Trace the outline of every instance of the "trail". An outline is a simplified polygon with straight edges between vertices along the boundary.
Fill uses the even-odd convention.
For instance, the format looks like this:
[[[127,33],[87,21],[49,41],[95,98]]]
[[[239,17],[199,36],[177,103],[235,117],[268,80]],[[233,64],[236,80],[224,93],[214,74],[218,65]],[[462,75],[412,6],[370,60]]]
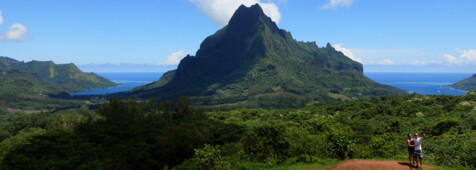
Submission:
[[[401,161],[391,161],[369,160],[348,160],[343,162],[336,165],[333,169],[336,170],[373,170],[371,169],[380,170],[405,170],[418,169],[407,162]],[[435,168],[435,167],[423,164],[423,169],[426,169]]]

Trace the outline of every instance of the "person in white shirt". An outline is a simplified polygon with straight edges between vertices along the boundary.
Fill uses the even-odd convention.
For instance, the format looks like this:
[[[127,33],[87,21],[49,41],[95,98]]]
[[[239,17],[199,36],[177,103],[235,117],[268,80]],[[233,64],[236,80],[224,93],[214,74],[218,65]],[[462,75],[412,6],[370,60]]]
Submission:
[[[414,143],[415,143],[414,146],[415,147],[414,150],[414,159],[416,158],[417,160],[417,168],[423,166],[422,161],[424,160],[422,160],[423,158],[422,147],[421,143],[424,137],[426,136],[424,132],[422,137],[420,137],[419,138],[418,133],[415,133],[414,136],[415,136]],[[419,161],[420,164],[418,164]]]

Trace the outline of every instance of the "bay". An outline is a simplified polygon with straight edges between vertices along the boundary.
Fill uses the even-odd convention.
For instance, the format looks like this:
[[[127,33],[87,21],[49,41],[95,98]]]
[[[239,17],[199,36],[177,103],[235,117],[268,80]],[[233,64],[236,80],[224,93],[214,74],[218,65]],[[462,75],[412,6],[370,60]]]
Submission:
[[[74,93],[71,95],[99,95],[127,91],[137,87],[151,83],[151,82],[159,80],[159,79],[163,74],[164,73],[154,72],[134,72],[132,73],[95,73],[98,75],[106,78],[116,83],[119,83],[120,85],[108,88],[87,90]]]
[[[425,95],[464,95],[468,91],[449,88],[445,88],[445,86],[464,79],[472,75],[472,73],[380,73],[373,72],[369,73],[363,73],[369,78],[379,83],[385,84],[406,90],[410,93],[415,93]],[[98,73],[96,74],[121,84],[117,86],[108,88],[87,90],[71,94],[74,95],[96,95],[107,94],[126,91],[133,89],[133,88],[148,84],[159,79],[164,74],[157,72],[147,72],[143,73]]]
[[[468,92],[464,90],[459,90],[451,88],[444,88],[446,86],[464,79],[472,75],[472,73],[363,73],[368,77],[373,80],[379,83],[385,84],[396,87],[401,89],[406,90],[410,93],[415,93],[425,95],[463,95]]]

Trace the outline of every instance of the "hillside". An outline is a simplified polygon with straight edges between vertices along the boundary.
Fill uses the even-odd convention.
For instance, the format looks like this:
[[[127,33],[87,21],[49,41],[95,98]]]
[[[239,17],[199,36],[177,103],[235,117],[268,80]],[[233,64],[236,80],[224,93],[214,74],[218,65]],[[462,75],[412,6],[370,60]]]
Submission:
[[[56,94],[62,92],[70,93],[88,89],[103,88],[117,85],[109,80],[108,80],[93,73],[83,73],[73,64],[56,64],[50,61],[44,61],[46,62],[39,61],[21,62],[11,58],[5,57],[0,57],[0,80],[3,84],[0,84],[0,94],[20,94],[41,95]]]
[[[204,113],[202,109],[192,108],[183,97],[178,102],[170,101],[159,104],[154,100],[110,100],[96,110],[89,110],[85,107],[54,114],[44,113],[4,116],[0,115],[0,169],[93,169],[97,167],[101,169],[242,169],[296,169],[292,167],[307,165],[301,169],[323,169],[344,160],[351,160],[340,163],[335,167],[368,169],[372,166],[376,169],[412,169],[406,162],[408,153],[406,139],[408,133],[427,133],[423,143],[424,164],[436,165],[442,168],[449,167],[456,169],[476,169],[476,91],[461,96],[425,95],[413,94],[409,95],[376,97],[369,101],[356,101],[333,105],[313,106],[296,109],[244,109]],[[401,162],[389,161],[353,160],[356,159],[398,160]]]
[[[194,104],[211,106],[260,107],[300,107],[310,103],[324,103],[355,100],[372,96],[403,94],[403,91],[389,86],[376,83],[363,75],[363,65],[350,59],[340,52],[335,50],[330,44],[320,48],[313,42],[301,42],[294,40],[290,32],[278,28],[276,24],[264,14],[259,4],[249,7],[241,6],[232,17],[229,24],[204,40],[195,56],[187,56],[180,63],[177,69],[165,74],[163,79],[159,81],[134,90],[125,96],[141,98],[157,97],[161,99],[173,99],[179,96],[187,96]]]
[[[455,83],[448,86],[449,87],[457,89],[472,91],[476,91],[476,74],[473,74],[472,76],[460,81]]]

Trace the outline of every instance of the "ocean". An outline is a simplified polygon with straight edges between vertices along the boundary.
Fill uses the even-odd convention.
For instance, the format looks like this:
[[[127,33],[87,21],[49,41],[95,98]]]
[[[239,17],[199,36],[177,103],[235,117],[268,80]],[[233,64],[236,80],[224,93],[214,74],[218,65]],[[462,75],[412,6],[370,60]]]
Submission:
[[[380,83],[385,84],[396,87],[401,89],[406,90],[410,93],[415,93],[425,95],[462,95],[468,92],[464,90],[460,90],[449,88],[444,88],[444,86],[454,83],[469,77],[473,73],[363,73],[368,77],[373,80]]]
[[[443,86],[462,80],[472,75],[472,73],[363,73],[368,77],[374,81],[396,87],[401,89],[406,90],[410,93],[415,93],[425,95],[463,95],[468,91],[445,88]],[[74,95],[98,95],[118,92],[127,91],[136,87],[148,84],[159,79],[164,73],[158,73],[148,72],[146,73],[97,73],[97,74],[113,81],[122,84],[111,88],[87,90],[71,94]]]
[[[119,83],[120,85],[108,88],[87,90],[74,93],[71,95],[98,95],[107,94],[126,91],[133,89],[133,88],[148,84],[153,82],[159,80],[163,73],[155,72],[150,72],[140,73],[133,72],[135,73],[95,73],[98,75],[106,78],[116,83]]]

